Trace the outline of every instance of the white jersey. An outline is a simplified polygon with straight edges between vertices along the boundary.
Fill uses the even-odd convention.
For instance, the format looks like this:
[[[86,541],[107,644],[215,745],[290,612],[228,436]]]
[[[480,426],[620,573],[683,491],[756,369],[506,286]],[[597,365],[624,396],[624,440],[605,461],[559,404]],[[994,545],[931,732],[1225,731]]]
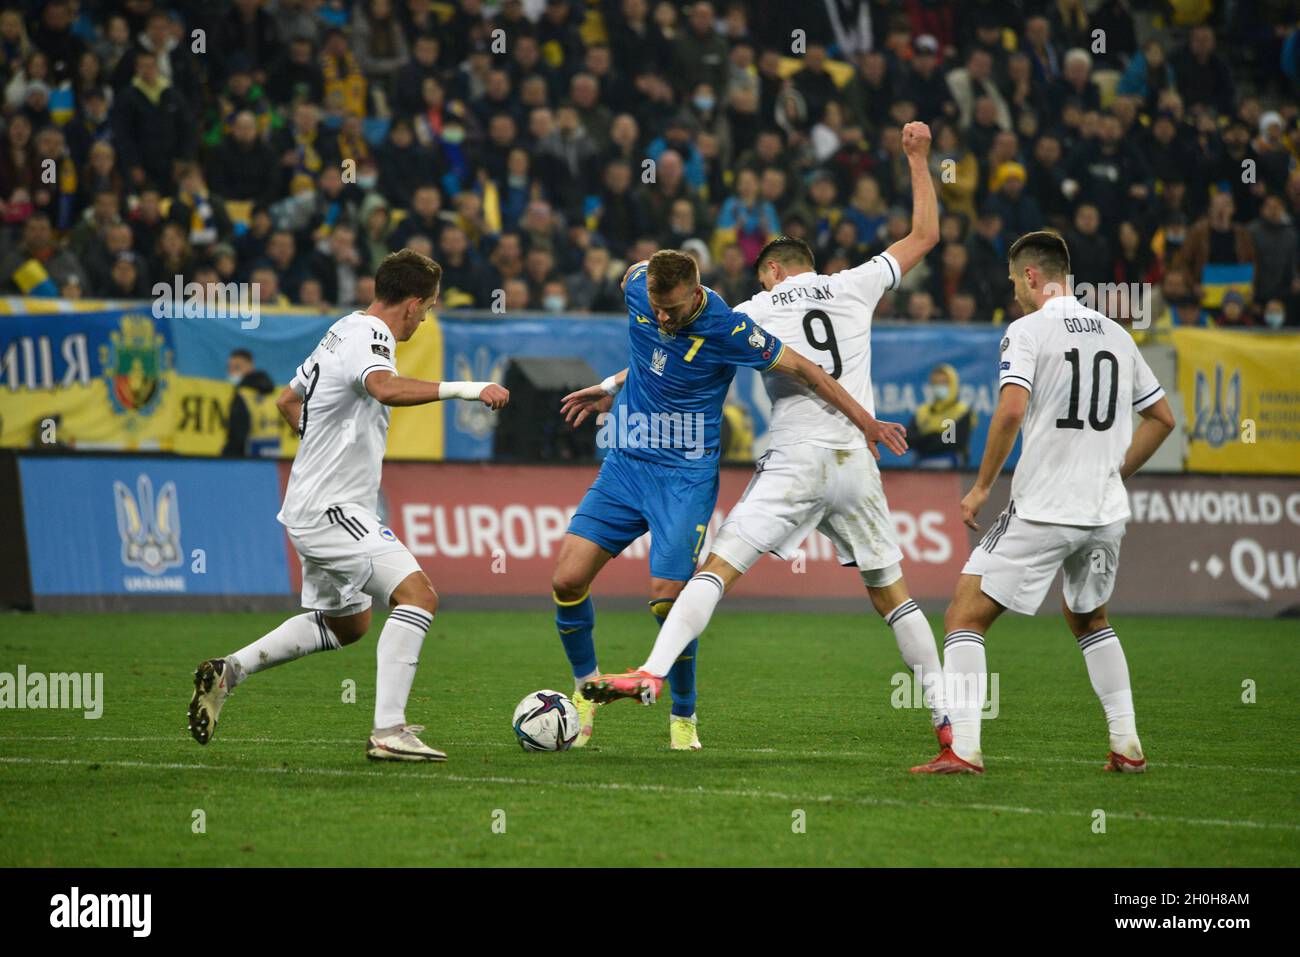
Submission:
[[[1001,343],[1000,387],[1014,383],[1032,392],[1022,427],[1022,452],[1011,483],[1015,515],[1028,521],[1080,526],[1100,526],[1130,517],[1120,469],[1132,438],[1132,414],[1155,403],[1165,394],[1128,331],[1102,314],[1080,304],[1072,295],[1050,298],[1041,309],[1011,323]]]
[[[885,291],[895,287],[902,275],[898,263],[890,254],[884,252],[859,266],[827,276],[811,271],[788,277],[769,291],[758,294],[733,308],[746,314],[796,352],[825,369],[862,406],[874,415],[871,375],[870,331],[874,308]],[[763,381],[773,405],[770,426],[770,448],[803,443],[834,449],[866,448],[865,436],[832,405],[787,375],[766,372]]]
[[[311,355],[297,369],[291,385],[304,399],[300,421],[302,440],[293,463],[278,521],[290,528],[307,528],[329,520],[326,509],[351,503],[376,513],[383,456],[385,452],[390,410],[367,392],[363,383],[369,374],[380,369],[396,373],[393,335],[385,322],[359,310],[333,323]]]

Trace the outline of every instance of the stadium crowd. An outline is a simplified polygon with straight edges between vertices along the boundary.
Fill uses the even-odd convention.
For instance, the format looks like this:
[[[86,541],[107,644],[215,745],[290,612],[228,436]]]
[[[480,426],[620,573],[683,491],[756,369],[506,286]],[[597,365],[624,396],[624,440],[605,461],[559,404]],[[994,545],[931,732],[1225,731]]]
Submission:
[[[1300,3],[1107,0],[825,0],[673,3],[648,0],[360,0],[51,1],[9,5],[0,15],[4,92],[0,184],[0,278],[6,294],[147,298],[156,282],[255,282],[264,302],[337,310],[370,301],[373,268],[386,252],[408,245],[441,261],[444,309],[619,311],[621,267],[665,245],[691,250],[711,286],[733,303],[756,291],[751,262],[764,241],[781,232],[808,238],[825,273],[859,263],[909,231],[911,198],[899,127],[914,118],[932,124],[943,241],[881,304],[877,316],[915,321],[997,322],[1015,316],[1004,257],[1017,234],[1047,225],[1067,237],[1077,283],[1151,283],[1156,335],[1172,325],[1300,326],[1296,220],[1300,213]]]

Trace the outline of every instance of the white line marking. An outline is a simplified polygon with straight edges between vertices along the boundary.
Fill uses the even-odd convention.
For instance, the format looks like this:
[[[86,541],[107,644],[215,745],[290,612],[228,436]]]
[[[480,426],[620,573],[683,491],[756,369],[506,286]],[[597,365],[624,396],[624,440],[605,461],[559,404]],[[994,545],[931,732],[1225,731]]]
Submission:
[[[189,740],[188,731],[183,730],[174,736],[88,736],[66,735],[30,736],[0,736],[0,742],[172,742]],[[881,758],[880,751],[844,750],[806,750],[794,748],[734,748],[710,745],[710,753],[789,755],[798,757],[857,758]],[[1151,762],[1152,769],[1169,768],[1173,769],[1238,773],[1258,773],[1292,775],[1300,774],[1300,768],[1288,768],[1168,762],[1154,758]],[[222,736],[214,740],[229,744],[339,745],[358,746],[362,738],[320,738],[234,737]],[[1105,761],[1100,757],[1096,759],[997,755],[986,757],[986,761],[997,762],[1092,766],[1100,767]],[[513,750],[517,745],[512,740],[498,741],[439,741],[440,746],[466,748],[501,747]]]
[[[465,776],[438,770],[435,777],[407,775],[397,780],[415,780],[425,783],[443,781],[475,785],[491,784],[527,786],[536,790],[550,787],[638,792],[705,797],[732,797],[777,800],[795,803],[841,803],[861,806],[958,811],[979,811],[1060,817],[1081,820],[1088,818],[1089,813],[980,803],[952,804],[921,799],[911,800],[842,795],[802,795],[753,789],[728,789],[606,782],[583,782],[551,781],[500,776]],[[175,762],[112,761],[9,757],[0,757],[0,763],[54,766],[101,766],[157,770],[191,770],[245,773],[316,775],[334,777],[383,777],[394,781],[393,775],[377,770],[233,766]],[[1109,812],[1108,817],[1120,820],[1213,827],[1225,827],[1300,831],[1300,824],[1246,820],[1205,819],[1118,812]]]

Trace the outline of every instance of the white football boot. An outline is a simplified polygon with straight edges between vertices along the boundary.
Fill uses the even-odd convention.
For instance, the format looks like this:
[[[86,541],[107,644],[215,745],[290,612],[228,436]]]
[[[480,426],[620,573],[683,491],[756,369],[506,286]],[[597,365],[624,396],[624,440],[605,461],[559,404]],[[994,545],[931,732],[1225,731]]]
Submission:
[[[369,738],[366,749],[366,756],[372,760],[404,761],[411,762],[442,762],[447,760],[446,754],[423,743],[415,734],[426,729],[421,725],[398,725],[389,728],[373,730]]]

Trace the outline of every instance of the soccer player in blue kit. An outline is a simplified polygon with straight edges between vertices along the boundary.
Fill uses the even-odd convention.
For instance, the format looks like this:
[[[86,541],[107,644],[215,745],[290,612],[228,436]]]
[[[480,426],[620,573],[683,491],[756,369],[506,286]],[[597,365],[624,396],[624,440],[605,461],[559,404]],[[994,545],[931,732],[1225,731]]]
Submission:
[[[791,375],[845,415],[866,437],[874,455],[878,441],[899,455],[906,451],[905,430],[900,424],[879,421],[858,404],[825,370],[791,350],[701,284],[695,260],[680,251],[662,250],[628,269],[622,284],[627,302],[630,362],[628,368],[598,384],[566,396],[561,411],[575,428],[593,413],[613,411],[602,427],[602,445],[609,449],[597,478],[581,502],[563,540],[552,579],[557,628],[574,675],[580,730],[573,747],[584,747],[592,733],[596,705],[581,693],[583,682],[599,673],[593,635],[595,616],[590,587],[604,565],[645,532],[650,531],[650,610],[660,625],[693,573],[717,499],[722,407],[737,367],[744,366]],[[671,692],[670,743],[674,750],[699,750],[695,711],[695,642],[691,642],[667,674]]]

